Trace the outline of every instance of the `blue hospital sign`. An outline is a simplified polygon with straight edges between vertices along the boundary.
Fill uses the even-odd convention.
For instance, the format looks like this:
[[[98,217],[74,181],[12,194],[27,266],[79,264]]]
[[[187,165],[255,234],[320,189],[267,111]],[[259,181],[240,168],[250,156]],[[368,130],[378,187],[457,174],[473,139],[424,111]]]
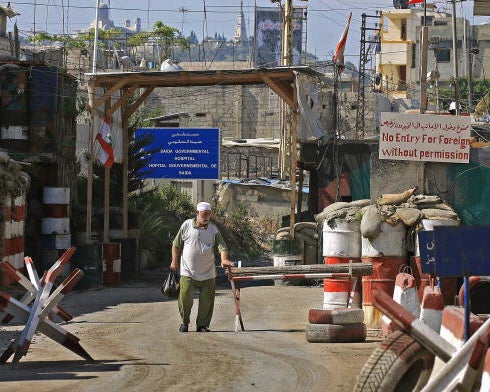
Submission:
[[[137,171],[138,177],[146,179],[219,179],[220,130],[216,128],[203,129],[199,128],[143,128],[135,131],[135,143],[137,147],[137,156],[139,160]]]

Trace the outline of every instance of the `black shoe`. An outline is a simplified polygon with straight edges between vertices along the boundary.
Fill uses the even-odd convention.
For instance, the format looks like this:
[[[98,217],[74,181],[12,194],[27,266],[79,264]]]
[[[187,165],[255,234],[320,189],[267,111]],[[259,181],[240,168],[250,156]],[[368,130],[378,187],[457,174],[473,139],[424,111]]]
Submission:
[[[179,328],[179,331],[183,333],[189,332],[188,331],[188,325],[186,324],[181,324]]]
[[[210,329],[209,328],[204,326],[199,326],[201,327],[197,327],[197,332],[210,332]]]

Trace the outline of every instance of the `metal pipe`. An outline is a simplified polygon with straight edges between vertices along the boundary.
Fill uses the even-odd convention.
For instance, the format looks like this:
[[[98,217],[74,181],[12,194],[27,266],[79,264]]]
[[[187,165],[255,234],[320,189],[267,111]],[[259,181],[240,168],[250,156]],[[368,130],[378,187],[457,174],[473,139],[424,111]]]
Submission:
[[[460,115],[459,96],[459,86],[458,65],[457,46],[456,12],[456,0],[452,0],[452,28],[453,50],[453,60],[454,82],[455,95],[456,111],[456,115]]]

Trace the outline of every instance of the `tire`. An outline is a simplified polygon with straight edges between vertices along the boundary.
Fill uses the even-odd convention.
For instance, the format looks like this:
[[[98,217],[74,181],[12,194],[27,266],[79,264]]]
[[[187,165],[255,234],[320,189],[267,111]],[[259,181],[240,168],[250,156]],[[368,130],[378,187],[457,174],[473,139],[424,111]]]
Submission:
[[[362,369],[358,376],[356,384],[354,388],[354,392],[409,392],[421,390],[426,384],[430,376],[434,362],[434,355],[432,354],[407,334],[401,331],[395,331],[382,341],[379,347],[375,349]]]
[[[365,324],[361,323],[349,324],[315,324],[307,323],[305,330],[306,336],[306,340],[311,343],[337,343],[360,342],[365,342],[367,332]]]
[[[324,310],[322,309],[310,309],[309,311],[308,322],[312,324],[354,324],[363,323],[364,319],[364,312],[362,309],[344,308],[339,308],[337,309]]]

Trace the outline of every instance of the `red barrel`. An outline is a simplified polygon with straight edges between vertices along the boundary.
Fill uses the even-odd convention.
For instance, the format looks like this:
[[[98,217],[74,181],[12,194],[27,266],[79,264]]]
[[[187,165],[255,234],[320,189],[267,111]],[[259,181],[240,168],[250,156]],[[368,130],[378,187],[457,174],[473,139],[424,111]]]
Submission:
[[[373,294],[375,290],[382,290],[392,297],[394,291],[396,276],[400,270],[401,266],[407,262],[407,257],[362,257],[361,260],[366,263],[372,263],[373,267],[373,272],[371,276],[362,276],[362,304],[365,314],[365,322],[369,328],[380,329],[382,313],[373,306]]]
[[[355,278],[324,278],[324,294],[323,309],[327,309],[346,308],[348,305],[348,301]],[[326,256],[324,259],[324,264],[342,264],[352,262],[356,263],[360,262],[359,258],[331,257]],[[360,308],[360,282],[354,282],[356,283],[354,291],[354,295],[352,300],[351,307],[356,308]]]
[[[121,243],[103,243],[103,286],[120,286],[121,259]]]

